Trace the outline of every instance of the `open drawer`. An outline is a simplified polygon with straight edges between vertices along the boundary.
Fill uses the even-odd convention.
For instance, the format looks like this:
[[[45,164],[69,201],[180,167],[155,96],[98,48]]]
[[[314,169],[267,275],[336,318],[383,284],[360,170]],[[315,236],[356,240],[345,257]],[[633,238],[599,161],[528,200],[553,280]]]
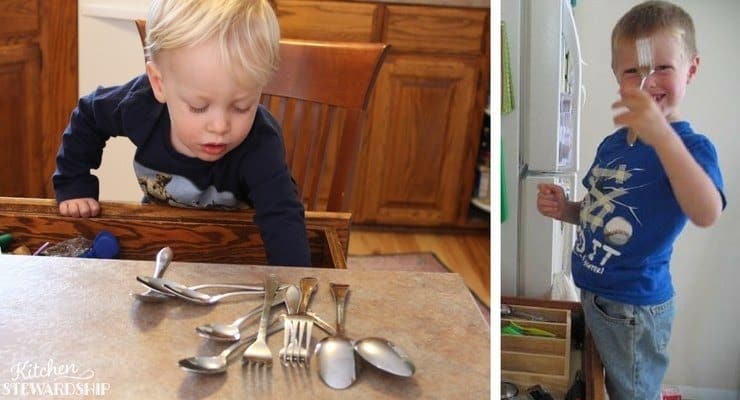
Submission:
[[[602,400],[606,399],[605,392],[603,366],[588,329],[573,327],[573,316],[583,312],[580,303],[574,302],[503,296],[500,303],[511,305],[518,311],[523,313],[542,316],[547,321],[532,321],[502,317],[501,322],[502,327],[512,320],[522,327],[540,328],[554,333],[556,337],[522,336],[501,335],[501,379],[517,384],[521,389],[537,384],[542,384],[557,398],[562,399],[572,383],[571,378],[575,369],[581,369],[586,385],[586,400]],[[580,365],[572,365],[571,340],[576,335],[583,337],[583,348],[581,354]],[[585,329],[578,333],[576,329]]]
[[[527,387],[537,384],[542,384],[555,395],[562,396],[567,392],[570,382],[571,316],[570,310],[528,306],[513,304],[515,311],[543,318],[543,321],[531,321],[514,318],[501,317],[501,326],[504,327],[512,323],[524,329],[536,329],[552,333],[555,337],[546,337],[527,335],[516,335],[501,333],[501,371],[502,380],[510,381],[521,387]]]

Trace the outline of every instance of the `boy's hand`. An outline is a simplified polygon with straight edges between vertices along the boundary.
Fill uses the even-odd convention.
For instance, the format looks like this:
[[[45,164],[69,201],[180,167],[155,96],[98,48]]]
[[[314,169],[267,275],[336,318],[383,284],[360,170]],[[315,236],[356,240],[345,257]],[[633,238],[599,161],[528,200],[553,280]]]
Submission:
[[[566,211],[566,198],[563,188],[554,184],[538,184],[537,207],[538,210],[542,215],[560,220],[564,220]]]
[[[98,215],[100,211],[100,206],[97,200],[93,198],[79,198],[77,199],[71,199],[63,201],[59,204],[59,211],[62,216],[79,217],[94,217]]]
[[[613,109],[622,109],[614,116],[613,120],[616,125],[627,126],[645,143],[649,145],[654,146],[663,138],[671,134],[672,130],[665,117],[658,106],[653,100],[649,93],[636,87],[624,87],[620,89],[621,99],[611,105]]]

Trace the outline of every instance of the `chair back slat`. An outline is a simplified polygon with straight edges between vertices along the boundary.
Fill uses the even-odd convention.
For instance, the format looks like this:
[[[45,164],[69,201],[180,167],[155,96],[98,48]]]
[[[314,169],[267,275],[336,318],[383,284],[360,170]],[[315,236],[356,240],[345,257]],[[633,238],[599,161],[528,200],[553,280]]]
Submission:
[[[280,43],[280,67],[263,91],[261,103],[267,107],[281,125],[285,144],[286,161],[298,186],[301,198],[307,210],[328,211],[350,211],[352,186],[355,179],[355,169],[360,153],[364,118],[372,89],[388,48],[386,44],[376,43],[324,42],[282,39]],[[145,35],[145,21],[138,20],[137,25],[143,42]]]

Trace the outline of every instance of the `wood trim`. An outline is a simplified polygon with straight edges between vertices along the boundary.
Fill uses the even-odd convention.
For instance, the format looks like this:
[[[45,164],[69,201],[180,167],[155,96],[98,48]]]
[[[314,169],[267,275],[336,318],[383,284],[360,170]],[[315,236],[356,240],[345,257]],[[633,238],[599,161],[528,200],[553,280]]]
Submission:
[[[39,43],[42,58],[40,80],[41,128],[41,136],[45,139],[35,144],[40,147],[41,172],[39,185],[44,193],[27,192],[26,195],[53,197],[51,176],[56,167],[56,154],[61,143],[61,135],[68,123],[70,114],[78,100],[78,8],[77,1],[41,0],[39,6],[39,16],[40,20]]]
[[[120,259],[153,260],[158,250],[165,246],[171,246],[177,261],[241,264],[267,264],[259,229],[254,222],[254,210],[226,211],[216,210],[184,209],[158,205],[123,202],[101,201],[101,215],[93,218],[72,218],[59,215],[56,202],[51,199],[0,197],[0,229],[14,236],[14,246],[24,245],[33,251],[46,242],[57,243],[80,235],[90,239],[102,230],[107,230],[118,238],[121,249]],[[307,234],[311,251],[312,266],[316,267],[345,268],[348,248],[351,214],[335,212],[309,212],[305,213]]]

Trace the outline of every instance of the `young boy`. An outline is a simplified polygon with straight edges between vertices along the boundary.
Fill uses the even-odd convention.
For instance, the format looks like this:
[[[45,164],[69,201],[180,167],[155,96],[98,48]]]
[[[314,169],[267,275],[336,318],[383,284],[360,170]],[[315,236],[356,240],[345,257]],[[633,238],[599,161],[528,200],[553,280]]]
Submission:
[[[683,9],[663,1],[649,1],[633,7],[617,23],[612,34],[612,65],[621,98],[612,106],[618,110],[614,118],[615,124],[624,126],[604,139],[598,148],[595,159],[583,182],[588,192],[581,202],[566,201],[562,188],[554,185],[540,185],[538,196],[538,209],[543,215],[578,225],[577,237],[572,256],[573,278],[579,287],[587,325],[592,334],[605,367],[607,388],[611,400],[658,399],[668,363],[667,345],[674,316],[673,294],[669,265],[674,241],[688,221],[706,228],[715,222],[726,205],[716,151],[707,137],[697,133],[678,113],[688,85],[696,74],[699,65],[692,19]],[[649,37],[656,71],[646,79],[642,91],[635,40]]]
[[[279,48],[279,28],[276,16],[267,0],[159,0],[152,3],[147,20],[146,73],[121,86],[100,88],[80,100],[63,135],[53,182],[60,213],[65,216],[92,217],[99,213],[97,178],[90,173],[90,169],[99,167],[105,142],[112,136],[125,135],[137,146],[133,164],[135,172],[146,199],[181,207],[220,208],[238,208],[241,202],[254,207],[269,263],[275,265],[310,266],[310,254],[305,228],[304,211],[286,163],[282,136],[277,122],[259,103],[262,89],[277,68]]]

